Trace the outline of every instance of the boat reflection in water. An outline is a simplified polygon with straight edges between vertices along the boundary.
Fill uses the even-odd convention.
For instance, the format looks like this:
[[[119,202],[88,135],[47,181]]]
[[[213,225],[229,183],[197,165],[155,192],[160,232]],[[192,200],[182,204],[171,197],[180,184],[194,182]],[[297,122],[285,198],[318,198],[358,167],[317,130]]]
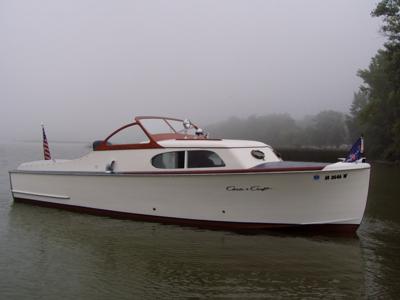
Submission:
[[[363,162],[340,162],[329,164],[319,163],[287,162],[278,157],[271,147],[261,142],[238,140],[211,139],[198,127],[187,120],[159,117],[136,117],[134,122],[121,127],[106,138],[93,144],[93,151],[79,159],[35,161],[21,164],[16,170],[10,171],[11,188],[14,199],[43,205],[126,218],[227,229],[257,229],[291,227],[299,227],[332,231],[355,231],[362,220],[367,199],[370,169],[370,165]]]
[[[254,298],[358,299],[362,297],[364,289],[363,267],[359,240],[352,238],[303,237],[286,235],[245,235],[222,231],[214,231],[145,222],[136,222],[91,216],[15,203],[9,212],[8,241],[4,246],[10,272],[3,268],[4,274],[11,274],[3,278],[1,285],[25,288],[11,289],[2,295],[18,298],[51,295],[61,298],[109,299],[204,298],[220,297],[245,299]],[[24,270],[12,274],[10,270]]]

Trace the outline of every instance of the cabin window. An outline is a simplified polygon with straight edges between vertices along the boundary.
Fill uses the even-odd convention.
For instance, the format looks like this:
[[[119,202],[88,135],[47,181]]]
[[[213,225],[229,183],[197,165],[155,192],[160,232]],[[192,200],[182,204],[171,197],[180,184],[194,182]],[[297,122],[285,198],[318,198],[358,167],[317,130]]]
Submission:
[[[164,169],[171,169],[184,168],[185,160],[185,152],[183,151],[176,151],[174,152],[170,152],[162,153],[157,155],[152,158],[152,165],[157,168]]]
[[[133,144],[146,143],[150,143],[148,138],[144,133],[143,131],[137,124],[130,126],[123,129],[117,132],[112,136],[111,136],[107,142],[111,144]]]
[[[188,168],[200,168],[219,167],[223,167],[226,165],[225,164],[221,158],[214,152],[205,150],[194,150],[192,151],[188,151]]]

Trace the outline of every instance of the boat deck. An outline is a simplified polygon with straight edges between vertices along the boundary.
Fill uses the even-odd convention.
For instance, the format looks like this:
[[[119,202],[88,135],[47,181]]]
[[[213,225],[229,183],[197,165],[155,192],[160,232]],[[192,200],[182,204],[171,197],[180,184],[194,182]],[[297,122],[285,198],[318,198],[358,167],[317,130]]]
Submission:
[[[281,161],[277,162],[269,162],[258,165],[252,168],[252,169],[269,171],[311,171],[315,170],[316,171],[321,170],[328,165],[330,164],[328,163],[314,162],[308,162],[288,161]]]

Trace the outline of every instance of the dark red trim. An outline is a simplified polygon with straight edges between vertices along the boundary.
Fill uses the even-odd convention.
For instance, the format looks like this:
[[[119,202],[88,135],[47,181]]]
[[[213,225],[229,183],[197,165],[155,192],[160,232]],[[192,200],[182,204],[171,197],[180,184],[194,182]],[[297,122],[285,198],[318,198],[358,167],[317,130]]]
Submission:
[[[257,231],[258,230],[267,230],[272,229],[282,231],[297,232],[322,233],[327,234],[331,233],[340,234],[354,235],[359,225],[353,224],[319,224],[309,225],[287,224],[263,223],[232,222],[200,220],[179,218],[159,216],[147,215],[115,211],[77,206],[59,203],[55,203],[21,198],[14,198],[15,202],[27,203],[39,206],[49,207],[90,214],[103,216],[107,216],[122,219],[129,219],[150,222],[156,222],[160,223],[211,229],[228,230],[240,231],[245,230]]]
[[[107,176],[130,175],[198,175],[196,174],[210,175],[219,174],[224,175],[239,174],[266,173],[287,172],[285,173],[294,172],[301,172],[322,171],[322,166],[321,168],[313,167],[304,167],[302,168],[277,168],[239,169],[224,169],[212,170],[208,168],[207,170],[200,170],[198,169],[190,171],[187,169],[183,171],[162,171],[162,169],[158,169],[161,171],[157,171],[131,172],[120,172],[107,174],[102,172],[92,172],[70,171],[63,172],[61,171],[53,171],[15,170],[11,172],[18,173],[43,174],[67,175],[74,174],[72,175],[95,176]]]
[[[139,116],[135,118],[135,122],[127,124],[119,128],[106,137],[107,138],[95,147],[94,151],[118,150],[139,149],[147,149],[164,148],[156,142],[158,141],[170,139],[185,139],[185,137],[191,139],[198,139],[202,140],[207,138],[199,138],[195,136],[191,135],[187,135],[175,132],[175,133],[152,134],[144,127],[140,120],[149,119],[155,119],[164,120],[167,125],[174,131],[176,130],[168,123],[168,120],[179,121],[184,121],[180,119],[171,118],[167,117],[145,116]],[[107,142],[113,136],[119,132],[131,126],[139,126],[148,138],[150,143],[140,144],[118,144],[114,145]],[[199,128],[194,124],[192,124],[195,129]]]
[[[194,170],[176,171],[164,171],[142,172],[120,172],[116,174],[143,175],[158,175],[156,174],[165,175],[172,175],[176,174],[180,175],[203,174],[238,174],[259,173],[263,173],[286,172],[293,172],[316,171],[320,171],[325,167],[321,166],[314,166],[312,167],[300,167],[278,168],[263,168],[253,169],[255,168],[249,169],[224,169],[212,170],[208,168],[207,170],[197,170],[199,169]]]

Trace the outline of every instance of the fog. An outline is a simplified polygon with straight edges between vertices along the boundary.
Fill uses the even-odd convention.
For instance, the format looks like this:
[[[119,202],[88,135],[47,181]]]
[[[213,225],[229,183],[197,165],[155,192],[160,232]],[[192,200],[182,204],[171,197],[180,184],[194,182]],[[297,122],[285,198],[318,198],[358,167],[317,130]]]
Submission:
[[[288,113],[297,118],[327,109],[347,112],[361,80],[356,75],[358,69],[367,67],[371,58],[385,41],[379,30],[380,20],[369,16],[377,1],[365,0],[337,0],[333,1],[309,0],[274,1],[270,0],[188,0],[140,1],[62,0],[58,1],[0,0],[0,101],[1,107],[0,138],[17,140],[40,139],[40,122],[45,122],[49,140],[93,140],[102,138],[118,127],[132,120],[135,115],[161,115],[191,118],[196,123],[208,124],[233,116],[243,117],[276,113]]]

